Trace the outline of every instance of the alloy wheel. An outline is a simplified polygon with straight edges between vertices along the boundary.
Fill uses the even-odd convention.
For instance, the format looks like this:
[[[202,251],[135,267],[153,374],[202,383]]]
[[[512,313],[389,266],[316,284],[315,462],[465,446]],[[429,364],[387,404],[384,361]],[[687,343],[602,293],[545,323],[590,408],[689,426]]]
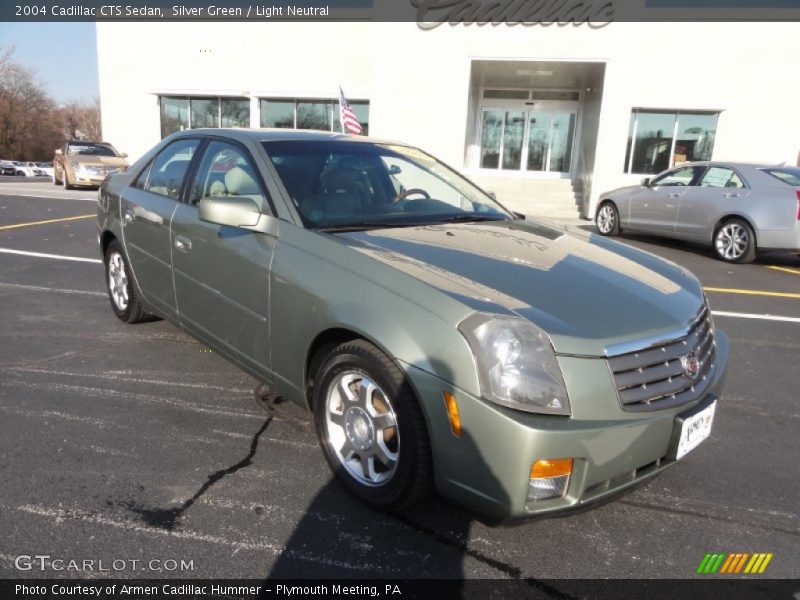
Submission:
[[[116,307],[121,313],[127,309],[129,301],[128,290],[128,282],[126,273],[124,260],[120,253],[114,251],[110,256],[108,262],[108,284],[111,297]]]
[[[339,463],[352,478],[366,486],[380,486],[390,481],[397,468],[400,448],[400,437],[395,410],[390,399],[380,387],[365,374],[357,371],[346,371],[337,375],[330,384],[326,397],[325,416],[328,441]]]
[[[715,243],[716,249],[719,255],[727,260],[735,260],[739,258],[746,252],[749,242],[749,238],[747,230],[739,224],[734,222],[726,224],[718,230]]]
[[[601,233],[606,234],[610,233],[613,229],[616,221],[616,216],[613,207],[609,204],[605,204],[600,209],[597,218],[597,226]]]

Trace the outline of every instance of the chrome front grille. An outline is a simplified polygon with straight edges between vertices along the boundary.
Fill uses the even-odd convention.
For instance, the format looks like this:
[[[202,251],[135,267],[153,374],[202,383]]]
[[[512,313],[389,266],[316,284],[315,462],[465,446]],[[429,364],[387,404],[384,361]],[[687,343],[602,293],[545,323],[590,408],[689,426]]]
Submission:
[[[666,409],[692,402],[704,394],[710,384],[713,375],[715,355],[715,341],[707,307],[704,307],[694,321],[687,334],[683,337],[638,351],[614,356],[607,359],[614,381],[621,406],[624,410],[641,412]],[[686,364],[691,363],[692,353],[699,363],[696,377],[690,378]]]

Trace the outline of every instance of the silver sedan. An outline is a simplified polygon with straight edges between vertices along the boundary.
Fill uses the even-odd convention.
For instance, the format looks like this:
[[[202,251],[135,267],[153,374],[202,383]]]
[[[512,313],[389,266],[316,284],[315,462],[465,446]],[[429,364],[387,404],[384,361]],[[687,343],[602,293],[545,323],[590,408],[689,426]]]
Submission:
[[[738,163],[692,162],[682,164],[653,178],[644,179],[640,185],[621,188],[602,194],[595,220],[598,233],[608,236],[618,235],[621,230],[640,232],[712,245],[718,257],[727,262],[743,263],[754,261],[758,251],[783,251],[800,254],[800,167],[774,166]]]

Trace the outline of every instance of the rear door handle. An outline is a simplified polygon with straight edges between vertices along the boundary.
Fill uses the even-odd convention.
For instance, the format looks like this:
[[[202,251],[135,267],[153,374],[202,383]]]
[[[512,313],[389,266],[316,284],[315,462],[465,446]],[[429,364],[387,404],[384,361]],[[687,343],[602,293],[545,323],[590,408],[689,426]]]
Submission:
[[[673,198],[679,198],[681,196],[680,194],[672,193],[668,195],[670,196],[668,197]]]
[[[191,241],[183,236],[178,235],[175,239],[175,247],[179,250],[183,252],[189,252],[192,246]]]
[[[732,193],[728,192],[730,193],[724,193],[724,197],[729,198],[735,198],[740,196],[740,194],[738,193]]]

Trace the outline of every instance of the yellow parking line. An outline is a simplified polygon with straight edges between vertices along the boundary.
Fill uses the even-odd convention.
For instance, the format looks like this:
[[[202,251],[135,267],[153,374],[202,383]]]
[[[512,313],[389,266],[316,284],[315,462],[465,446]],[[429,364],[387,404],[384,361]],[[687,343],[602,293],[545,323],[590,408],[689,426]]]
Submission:
[[[6,230],[54,223],[77,220],[96,217],[96,214],[88,214],[90,215],[85,215],[55,219],[45,220],[33,222],[22,223],[10,225],[0,226],[0,230]]]
[[[751,295],[788,298],[800,299],[800,293],[795,293],[775,292],[758,290],[742,289],[717,288],[713,287],[705,287],[704,290],[710,292],[747,295]]]
[[[767,268],[774,270],[779,271],[785,272],[797,275],[800,275],[800,269],[796,269],[788,267],[784,267],[768,265]]]

